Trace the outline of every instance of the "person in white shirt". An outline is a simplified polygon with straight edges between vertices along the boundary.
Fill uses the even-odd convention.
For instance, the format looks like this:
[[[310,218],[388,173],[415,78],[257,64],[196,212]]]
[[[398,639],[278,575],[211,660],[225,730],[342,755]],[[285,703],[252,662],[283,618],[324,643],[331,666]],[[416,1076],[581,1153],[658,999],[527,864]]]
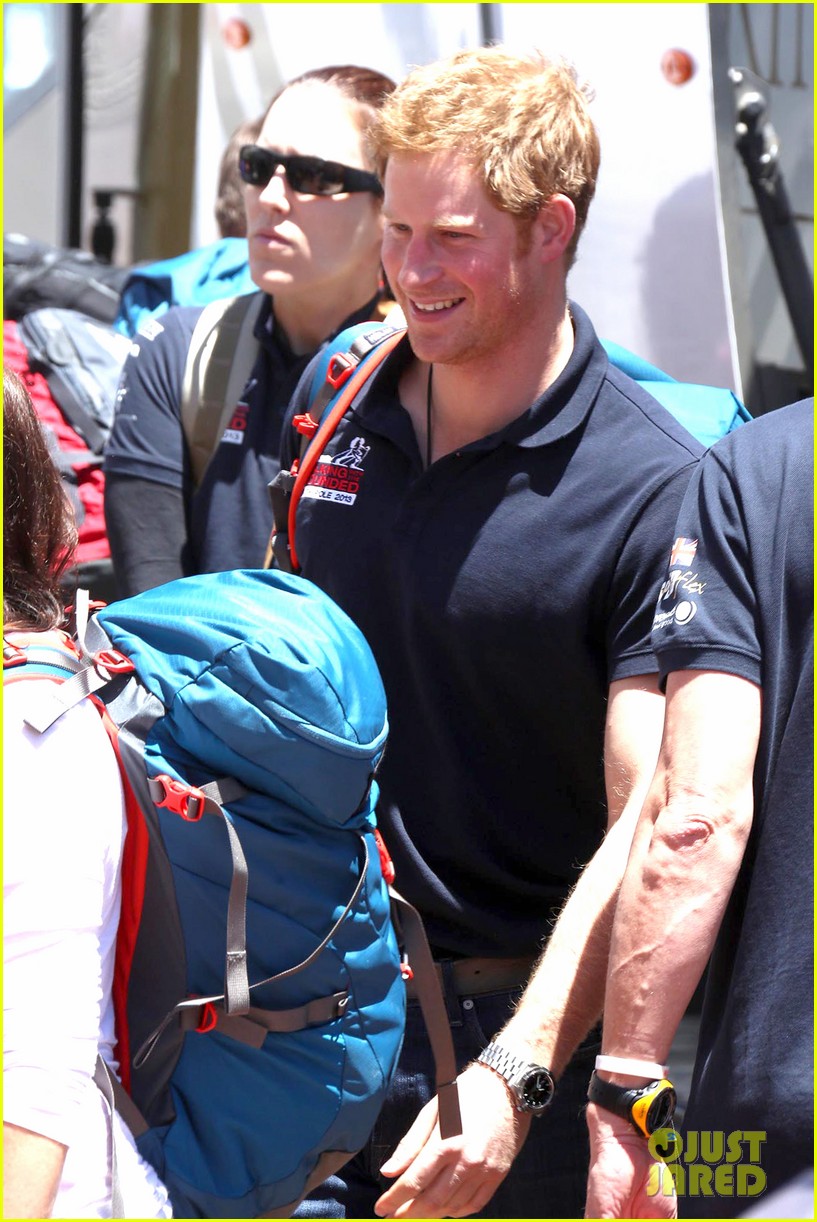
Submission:
[[[122,787],[115,756],[97,711],[86,701],[65,715],[45,734],[36,734],[24,722],[33,687],[44,679],[25,676],[25,665],[9,669],[4,686],[4,931],[3,1216],[112,1218],[112,1139],[115,1133],[116,1175],[127,1217],[171,1217],[167,1193],[153,1169],[142,1160],[124,1123],[110,1111],[93,1078],[99,1055],[115,1071],[112,983],[121,894],[120,872],[126,828]],[[71,555],[75,535],[62,485],[23,382],[4,369],[4,649],[24,646],[27,640],[60,645],[61,599],[59,581]]]

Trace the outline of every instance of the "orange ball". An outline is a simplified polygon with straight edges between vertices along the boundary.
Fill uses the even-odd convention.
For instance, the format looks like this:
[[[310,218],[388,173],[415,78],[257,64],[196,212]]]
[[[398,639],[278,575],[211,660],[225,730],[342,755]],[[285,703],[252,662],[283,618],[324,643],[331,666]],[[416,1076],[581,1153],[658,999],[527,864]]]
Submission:
[[[695,64],[690,54],[682,49],[674,48],[666,51],[663,55],[661,61],[661,70],[665,78],[671,85],[681,86],[691,79],[695,71]]]
[[[222,29],[222,37],[229,48],[239,50],[248,45],[252,38],[252,33],[246,22],[236,17],[232,17],[226,21]]]

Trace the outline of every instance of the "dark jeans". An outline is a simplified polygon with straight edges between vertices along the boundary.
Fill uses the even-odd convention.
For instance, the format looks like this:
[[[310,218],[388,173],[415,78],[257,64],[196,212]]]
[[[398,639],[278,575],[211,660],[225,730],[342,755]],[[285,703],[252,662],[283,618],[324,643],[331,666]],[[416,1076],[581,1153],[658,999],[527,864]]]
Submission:
[[[559,1081],[553,1104],[543,1116],[533,1120],[527,1139],[510,1172],[479,1217],[498,1218],[583,1218],[589,1151],[584,1114],[587,1086],[600,1045],[598,1030],[583,1043]],[[295,1218],[373,1218],[376,1199],[395,1181],[379,1176],[379,1169],[411,1126],[420,1109],[434,1094],[433,1060],[418,1003],[409,1003],[404,1045],[393,1084],[369,1142],[339,1173],[330,1177],[299,1206]],[[521,990],[517,989],[448,1001],[459,1071],[474,1059],[507,1020]]]

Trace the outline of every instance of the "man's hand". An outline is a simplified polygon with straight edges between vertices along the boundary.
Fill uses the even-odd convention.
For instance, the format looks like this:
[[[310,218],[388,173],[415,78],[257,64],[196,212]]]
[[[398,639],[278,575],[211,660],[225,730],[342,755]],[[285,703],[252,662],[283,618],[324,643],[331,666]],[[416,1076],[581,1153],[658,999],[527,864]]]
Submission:
[[[653,1158],[647,1140],[638,1134],[627,1121],[614,1116],[590,1104],[587,1111],[591,1148],[591,1157],[585,1217],[590,1218],[651,1218],[674,1219],[677,1215],[677,1202],[671,1177],[664,1164]]]
[[[532,1117],[515,1110],[505,1083],[490,1068],[473,1064],[458,1077],[463,1134],[443,1141],[439,1133],[436,1098],[424,1107],[409,1131],[381,1169],[383,1176],[400,1176],[375,1204],[378,1216],[421,1218],[465,1217],[483,1209],[506,1176],[528,1133]]]

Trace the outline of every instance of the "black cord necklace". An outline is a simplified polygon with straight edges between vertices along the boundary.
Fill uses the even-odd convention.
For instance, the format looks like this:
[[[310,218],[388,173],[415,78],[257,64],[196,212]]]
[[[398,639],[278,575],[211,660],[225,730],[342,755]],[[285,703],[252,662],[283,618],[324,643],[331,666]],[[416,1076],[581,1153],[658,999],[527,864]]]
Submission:
[[[430,467],[432,460],[432,384],[433,364],[429,364],[427,391],[426,416],[427,431],[426,442],[426,468]]]

